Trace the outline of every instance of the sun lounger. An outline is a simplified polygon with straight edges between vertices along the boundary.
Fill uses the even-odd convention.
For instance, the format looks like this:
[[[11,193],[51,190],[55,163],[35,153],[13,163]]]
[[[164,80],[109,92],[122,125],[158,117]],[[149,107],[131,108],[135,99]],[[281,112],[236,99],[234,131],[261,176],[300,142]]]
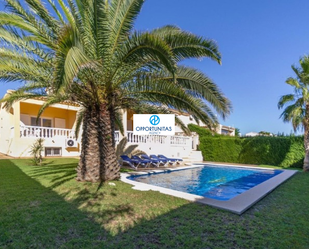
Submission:
[[[152,165],[156,166],[154,167],[159,167],[161,162],[160,161],[160,160],[150,158],[148,155],[144,154],[143,155],[142,153],[141,158],[146,160],[150,160]]]
[[[120,156],[122,160],[122,166],[124,162],[126,164],[127,164],[131,167],[136,170],[141,163],[141,162],[130,158],[126,155],[122,155]]]
[[[171,162],[171,164],[180,163],[182,160],[183,162],[183,159],[177,158],[168,158],[165,156],[161,154],[160,155],[159,153],[158,158],[168,160],[170,164]]]
[[[161,159],[155,155],[151,154],[153,155],[148,156],[151,158],[149,159],[154,159],[159,161],[161,163],[159,164],[166,165],[168,162],[169,161],[165,159]]]
[[[141,159],[141,158],[137,156],[133,156],[130,158],[140,162],[140,164],[144,166],[144,167],[148,167],[151,163],[151,160],[145,159]]]

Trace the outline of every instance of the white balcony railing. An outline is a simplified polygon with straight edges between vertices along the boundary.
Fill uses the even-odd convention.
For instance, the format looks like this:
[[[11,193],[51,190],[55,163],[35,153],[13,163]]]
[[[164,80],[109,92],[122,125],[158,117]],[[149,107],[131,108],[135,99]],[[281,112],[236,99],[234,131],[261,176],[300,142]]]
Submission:
[[[171,145],[181,145],[179,146],[187,145],[191,145],[192,141],[191,137],[181,136],[171,136],[170,139]]]
[[[47,127],[32,126],[28,126],[24,125],[26,126],[20,126],[20,137],[27,137],[34,138],[32,137],[39,138],[49,138],[58,137],[73,138],[75,137],[74,130],[70,129],[55,128]]]
[[[167,136],[151,135],[134,135],[133,132],[128,131],[127,134],[127,136],[128,142],[133,143],[152,143],[163,144],[167,138]]]
[[[134,135],[132,131],[129,131],[125,134],[127,135],[127,139],[129,143],[140,144],[155,144],[160,145],[160,144],[176,146],[180,146],[187,147],[192,146],[192,138],[187,136],[172,136],[150,135]],[[20,126],[20,137],[27,138],[52,138],[57,137],[74,138],[75,136],[74,130],[70,129],[54,128],[47,127],[29,126],[23,125],[25,126]],[[115,141],[117,144],[120,140],[120,131],[115,131]]]
[[[133,132],[129,131],[127,133],[127,138],[129,143],[133,143],[138,144],[143,143],[143,144],[147,143],[152,144],[166,144],[176,146],[192,146],[192,139],[191,137],[181,136],[171,136],[151,135],[134,135]]]

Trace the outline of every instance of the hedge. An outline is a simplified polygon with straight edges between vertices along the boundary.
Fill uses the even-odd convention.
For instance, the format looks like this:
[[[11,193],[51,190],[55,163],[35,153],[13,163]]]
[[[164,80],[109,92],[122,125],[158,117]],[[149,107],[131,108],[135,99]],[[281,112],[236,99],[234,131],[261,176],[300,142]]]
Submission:
[[[200,140],[199,149],[201,150],[203,157],[205,161],[228,162],[235,163],[239,161],[239,156],[242,149],[241,139],[237,138],[233,138],[229,139],[221,137],[206,137],[200,136]]]
[[[211,135],[210,131],[195,125],[189,125],[190,130],[198,133],[200,137],[200,143],[199,148],[203,155],[204,161],[227,162],[232,163],[255,164],[275,165],[286,168],[291,167],[303,167],[304,153],[303,136],[272,137],[264,137],[260,136],[256,137],[233,137],[218,135]]]

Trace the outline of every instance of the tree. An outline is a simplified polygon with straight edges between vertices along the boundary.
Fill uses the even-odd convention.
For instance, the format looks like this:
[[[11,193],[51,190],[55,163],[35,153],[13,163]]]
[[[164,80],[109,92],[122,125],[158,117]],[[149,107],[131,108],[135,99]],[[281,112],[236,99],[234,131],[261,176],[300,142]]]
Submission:
[[[295,79],[291,77],[286,80],[286,83],[294,87],[294,93],[285,95],[281,97],[278,103],[278,108],[280,109],[286,106],[281,115],[280,118],[282,118],[284,122],[291,122],[293,126],[294,132],[301,128],[304,132],[304,139],[305,155],[303,169],[305,171],[309,171],[309,56],[305,56],[299,60],[300,67],[292,66],[292,68],[296,75]]]
[[[241,133],[240,134],[240,129],[239,128],[235,128],[235,136],[238,137],[239,137]]]
[[[272,133],[265,131],[260,131],[259,134],[261,136],[272,136]]]
[[[45,96],[46,104],[39,110],[38,117],[50,105],[65,101],[73,101],[79,103],[83,108],[78,118],[78,126],[83,125],[81,157],[77,171],[77,180],[97,182],[119,178],[119,165],[116,159],[114,133],[116,124],[120,125],[119,113],[120,109],[145,110],[151,110],[160,113],[168,113],[173,109],[192,115],[196,121],[201,121],[210,127],[218,122],[213,109],[223,118],[230,113],[231,107],[230,102],[207,76],[198,70],[184,66],[178,66],[183,59],[208,57],[220,64],[221,58],[217,45],[211,40],[200,37],[173,26],[166,26],[147,32],[134,31],[134,22],[145,0],[90,0],[86,1],[76,0],[57,0],[56,4],[48,0],[49,8],[45,7],[41,0],[25,0],[22,6],[17,0],[6,0],[9,12],[0,12],[0,32],[1,46],[0,79],[4,81],[23,81],[25,85],[3,100],[9,108],[15,100]]]

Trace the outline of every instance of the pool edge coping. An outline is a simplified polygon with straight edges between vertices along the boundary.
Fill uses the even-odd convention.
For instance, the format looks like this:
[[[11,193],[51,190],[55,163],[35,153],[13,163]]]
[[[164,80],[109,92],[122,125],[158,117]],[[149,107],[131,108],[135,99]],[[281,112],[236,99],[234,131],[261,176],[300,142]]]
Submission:
[[[132,189],[143,191],[150,191],[148,190],[158,191],[161,193],[173,196],[191,201],[200,203],[208,205],[217,208],[229,211],[240,215],[243,213],[280,185],[286,181],[291,177],[299,171],[295,170],[290,170],[278,169],[283,171],[283,172],[246,191],[229,200],[225,200],[225,201],[213,199],[183,192],[162,187],[152,185],[131,180],[130,181],[127,177],[131,175],[126,173],[121,173],[121,181],[133,185]],[[188,169],[207,165],[240,167],[249,168],[271,170],[276,170],[276,169],[260,167],[237,165],[218,164],[210,163],[198,163],[191,166],[180,167],[178,168],[168,168],[160,170],[154,170],[150,172],[141,172],[140,175],[145,175],[153,173],[158,173],[168,171],[174,171]]]

